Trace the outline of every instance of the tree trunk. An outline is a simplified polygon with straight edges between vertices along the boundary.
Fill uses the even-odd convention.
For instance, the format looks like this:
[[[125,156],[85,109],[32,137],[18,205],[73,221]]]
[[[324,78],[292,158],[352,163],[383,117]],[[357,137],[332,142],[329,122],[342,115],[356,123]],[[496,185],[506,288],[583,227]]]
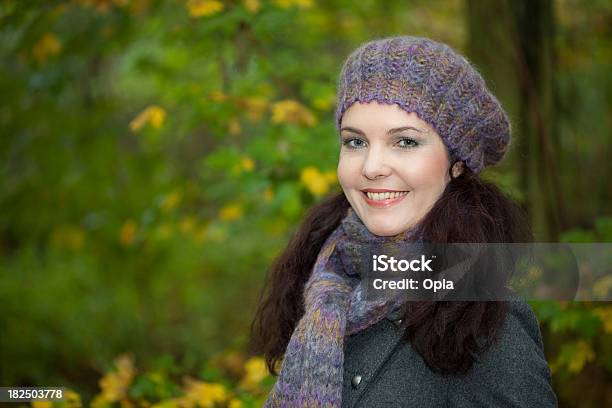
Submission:
[[[471,58],[486,78],[489,85],[509,113],[513,126],[513,141],[508,161],[518,170],[520,186],[525,195],[526,208],[537,240],[557,240],[560,230],[564,223],[564,203],[559,180],[557,147],[552,141],[556,131],[554,96],[555,89],[554,72],[554,24],[552,0],[467,0],[467,7],[469,34],[469,51]]]

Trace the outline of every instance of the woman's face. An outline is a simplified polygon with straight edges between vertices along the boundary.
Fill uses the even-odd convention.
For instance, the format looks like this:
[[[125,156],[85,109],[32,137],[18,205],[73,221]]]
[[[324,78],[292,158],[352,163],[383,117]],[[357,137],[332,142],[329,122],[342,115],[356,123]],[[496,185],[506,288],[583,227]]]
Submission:
[[[442,140],[432,127],[417,117],[416,113],[408,113],[395,104],[390,105],[373,102],[365,104],[356,102],[343,115],[340,132],[341,148],[337,172],[340,184],[349,202],[369,231],[378,236],[394,236],[414,227],[432,207],[444,190],[450,178],[448,172],[450,164],[447,150]]]

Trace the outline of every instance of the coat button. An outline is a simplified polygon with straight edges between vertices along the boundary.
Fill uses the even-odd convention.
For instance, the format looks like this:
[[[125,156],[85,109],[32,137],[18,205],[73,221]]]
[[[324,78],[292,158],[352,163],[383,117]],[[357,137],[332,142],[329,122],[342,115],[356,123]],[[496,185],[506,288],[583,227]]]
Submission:
[[[397,325],[395,326],[399,326],[401,325],[403,321],[402,319],[399,319],[393,322]]]
[[[352,379],[351,384],[352,382],[353,387],[355,387],[355,388],[361,383],[362,377],[361,375],[355,375]]]

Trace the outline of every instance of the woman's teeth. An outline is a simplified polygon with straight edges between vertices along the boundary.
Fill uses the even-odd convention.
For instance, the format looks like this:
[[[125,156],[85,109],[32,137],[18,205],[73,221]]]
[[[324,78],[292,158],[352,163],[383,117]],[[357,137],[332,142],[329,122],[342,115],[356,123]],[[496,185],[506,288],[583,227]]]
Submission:
[[[369,199],[377,201],[381,201],[384,200],[397,198],[401,196],[405,195],[409,192],[405,191],[400,191],[396,192],[390,192],[378,193],[366,192],[367,195]]]

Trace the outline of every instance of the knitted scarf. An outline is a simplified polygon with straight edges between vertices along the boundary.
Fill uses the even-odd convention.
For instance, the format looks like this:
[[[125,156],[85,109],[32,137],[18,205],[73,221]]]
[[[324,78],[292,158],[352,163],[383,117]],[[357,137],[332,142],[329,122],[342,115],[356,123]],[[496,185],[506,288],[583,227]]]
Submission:
[[[422,242],[416,239],[412,229],[393,237],[376,236],[369,231],[350,206],[346,215],[339,225],[328,237],[319,253],[308,281],[305,285],[303,297],[305,313],[299,321],[289,341],[278,378],[265,403],[265,408],[276,407],[290,408],[297,407],[321,407],[340,408],[342,397],[344,353],[344,337],[361,331],[376,323],[401,306],[399,298],[388,297],[380,300],[366,300],[364,285],[360,285],[360,279],[366,263],[363,254],[374,247],[384,248],[387,253],[407,242]]]

